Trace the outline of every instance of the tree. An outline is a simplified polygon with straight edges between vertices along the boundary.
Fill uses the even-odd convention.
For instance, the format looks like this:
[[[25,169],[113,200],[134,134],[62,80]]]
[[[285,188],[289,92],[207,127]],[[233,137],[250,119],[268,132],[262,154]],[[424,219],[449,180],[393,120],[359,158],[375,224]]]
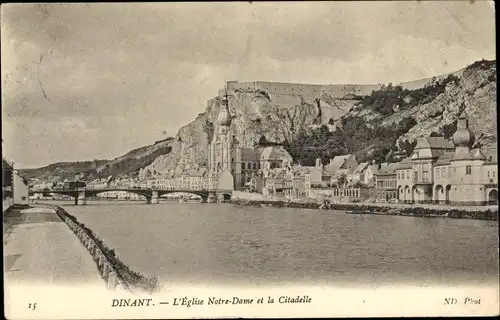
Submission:
[[[347,177],[345,173],[342,173],[338,178],[338,183],[339,187],[344,187],[346,185],[347,181]]]
[[[453,136],[457,129],[457,121],[454,121],[454,122],[450,124],[444,125],[442,129],[443,135],[445,139],[448,139]]]
[[[399,147],[400,145],[400,148],[404,153],[406,157],[408,157],[412,154],[415,147],[417,143],[417,141],[410,142],[407,140],[403,140],[405,141],[400,142]]]
[[[367,188],[367,185],[360,181],[356,181],[355,185],[354,183],[354,188],[359,188],[363,189]]]
[[[390,151],[390,148],[383,147],[379,149],[376,149],[373,154],[373,160],[378,163],[385,162],[387,153]]]

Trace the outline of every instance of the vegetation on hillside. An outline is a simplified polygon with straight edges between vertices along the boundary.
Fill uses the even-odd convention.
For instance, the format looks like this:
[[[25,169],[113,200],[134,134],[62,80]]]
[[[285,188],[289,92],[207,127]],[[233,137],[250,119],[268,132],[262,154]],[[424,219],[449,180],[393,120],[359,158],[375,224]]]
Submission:
[[[453,75],[451,75],[441,80],[437,80],[434,78],[431,83],[421,88],[414,90],[403,89],[401,86],[394,86],[390,83],[387,85],[382,85],[381,89],[374,91],[369,95],[364,97],[361,102],[362,109],[369,108],[376,112],[385,116],[389,116],[398,110],[408,109],[418,104],[424,104],[429,102],[445,91],[446,86],[451,82],[458,83],[459,78]]]
[[[98,167],[108,162],[108,160],[96,160],[90,161],[62,162],[52,164],[44,167],[32,169],[20,169],[19,171],[24,178],[29,179],[40,179],[47,180],[52,177],[57,176],[63,179],[69,178],[73,178],[76,174],[92,172],[94,170]]]
[[[314,165],[316,158],[321,158],[325,164],[333,157],[344,154],[355,154],[359,161],[394,161],[403,156],[410,156],[417,142],[403,141],[399,143],[399,148],[394,144],[400,136],[408,132],[417,123],[413,118],[408,117],[387,127],[374,123],[368,125],[365,120],[348,114],[341,119],[341,126],[331,133],[325,125],[308,131],[303,130],[291,141],[286,141],[284,145],[295,161],[304,165]],[[435,78],[428,84],[421,88],[413,90],[404,89],[400,86],[394,86],[390,83],[382,86],[379,90],[374,90],[370,95],[362,97],[358,105],[359,109],[369,109],[385,117],[389,116],[400,110],[410,109],[415,106],[428,103],[444,92],[449,83],[459,84],[460,79],[452,74],[439,80]],[[455,121],[432,133],[433,136],[451,137],[455,131],[457,123]],[[467,68],[490,68],[496,61],[479,61]]]
[[[374,160],[378,162],[382,162],[386,160],[386,156],[398,138],[416,124],[415,120],[409,117],[404,119],[400,122],[389,127],[377,126],[374,128],[369,127],[363,119],[357,117],[349,116],[342,119],[342,127],[332,132],[324,125],[309,132],[301,131],[296,139],[285,142],[284,146],[296,162],[309,166],[314,165],[316,159],[320,158],[325,165],[330,159],[336,156],[346,154],[355,154],[359,162],[370,161]]]
[[[110,175],[117,176],[130,173],[137,172],[142,168],[149,165],[159,156],[169,154],[172,149],[171,145],[166,143],[162,146],[158,146],[159,142],[155,142],[155,150],[150,151],[151,146],[148,146],[133,150],[130,152],[114,161],[110,161],[99,168],[99,172],[94,173],[96,177],[106,177]],[[167,142],[173,140],[173,138],[167,138],[161,142]]]

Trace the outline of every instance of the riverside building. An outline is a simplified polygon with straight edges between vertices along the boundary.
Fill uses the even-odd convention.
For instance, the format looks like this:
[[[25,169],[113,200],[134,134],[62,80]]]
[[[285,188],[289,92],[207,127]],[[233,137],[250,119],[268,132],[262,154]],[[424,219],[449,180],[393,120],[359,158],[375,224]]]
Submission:
[[[498,204],[498,167],[496,149],[485,154],[478,148],[472,149],[473,137],[468,126],[468,118],[464,112],[458,119],[457,130],[452,137],[452,141],[439,137],[431,137],[419,138],[413,153],[410,157],[401,161],[396,171],[397,179],[397,193],[399,201],[410,203],[437,203],[461,205],[475,205]]]

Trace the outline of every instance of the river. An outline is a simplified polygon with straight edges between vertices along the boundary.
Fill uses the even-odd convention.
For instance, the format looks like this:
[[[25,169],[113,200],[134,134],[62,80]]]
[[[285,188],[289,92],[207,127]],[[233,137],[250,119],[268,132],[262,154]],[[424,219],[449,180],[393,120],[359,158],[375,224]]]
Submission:
[[[285,208],[260,208],[221,204],[179,203],[174,202],[148,205],[141,202],[93,201],[84,206],[75,206],[69,202],[54,201],[95,232],[110,248],[114,248],[119,258],[134,270],[145,274],[158,276],[162,284],[255,284],[291,284],[357,286],[401,285],[424,286],[469,284],[474,285],[497,284],[499,278],[498,221],[463,220],[442,218],[422,218],[391,216],[371,216],[349,215],[344,212]]]

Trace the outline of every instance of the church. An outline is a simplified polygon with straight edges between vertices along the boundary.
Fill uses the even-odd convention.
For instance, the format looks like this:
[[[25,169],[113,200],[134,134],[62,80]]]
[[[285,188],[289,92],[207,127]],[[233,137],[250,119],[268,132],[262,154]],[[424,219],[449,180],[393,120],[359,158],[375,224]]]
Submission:
[[[214,125],[214,135],[209,147],[208,158],[208,174],[213,188],[220,190],[244,190],[245,186],[255,177],[259,174],[260,170],[266,168],[271,169],[284,167],[288,163],[292,163],[292,158],[288,152],[281,146],[272,146],[249,148],[241,147],[231,127],[232,121],[232,116],[229,109],[229,102],[227,94],[220,99],[218,115]]]

